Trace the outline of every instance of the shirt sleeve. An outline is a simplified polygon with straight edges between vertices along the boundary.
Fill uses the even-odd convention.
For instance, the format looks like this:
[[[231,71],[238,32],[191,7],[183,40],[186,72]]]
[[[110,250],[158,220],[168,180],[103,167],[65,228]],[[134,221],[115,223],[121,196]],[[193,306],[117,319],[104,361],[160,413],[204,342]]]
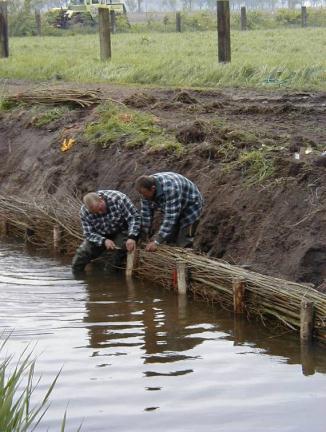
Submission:
[[[93,229],[93,225],[90,220],[88,215],[82,212],[81,213],[80,217],[81,219],[81,223],[84,236],[89,242],[93,243],[98,246],[101,246],[105,240],[105,237],[99,234]]]
[[[142,229],[145,233],[149,233],[152,223],[153,213],[153,209],[152,209],[149,201],[147,200],[141,200],[141,225]]]
[[[127,196],[124,196],[121,201],[121,212],[123,216],[127,222],[128,226],[128,234],[129,238],[131,238],[135,240],[138,238],[140,232],[141,220],[140,216],[137,210],[130,200]]]
[[[181,192],[178,188],[174,188],[169,192],[166,197],[166,202],[164,212],[164,218],[159,230],[157,240],[160,242],[166,240],[172,232],[173,228],[177,223],[181,213],[182,207],[182,201]]]

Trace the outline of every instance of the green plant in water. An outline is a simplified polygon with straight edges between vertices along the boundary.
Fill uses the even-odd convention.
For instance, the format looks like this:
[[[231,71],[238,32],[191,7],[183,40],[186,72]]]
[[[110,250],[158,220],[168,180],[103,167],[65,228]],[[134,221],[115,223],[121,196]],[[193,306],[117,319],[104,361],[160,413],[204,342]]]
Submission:
[[[60,372],[56,376],[40,403],[32,406],[31,396],[37,387],[39,380],[34,385],[34,380],[35,360],[32,359],[31,354],[25,349],[19,358],[16,365],[13,367],[13,356],[6,356],[0,362],[0,431],[7,432],[24,432],[33,431],[37,428],[45,414],[49,406],[49,398],[58,379]],[[0,353],[1,355],[8,340],[8,336],[2,343],[0,347]],[[61,426],[61,432],[65,430],[66,417],[65,413]]]
[[[104,104],[99,108],[100,118],[98,122],[92,123],[87,125],[85,131],[85,137],[90,141],[100,145],[103,148],[107,148],[116,143],[120,144],[127,148],[132,148],[145,147],[148,149],[174,151],[180,152],[183,146],[172,137],[165,133],[163,129],[158,126],[158,120],[155,116],[138,112],[127,108],[121,108],[111,104]]]

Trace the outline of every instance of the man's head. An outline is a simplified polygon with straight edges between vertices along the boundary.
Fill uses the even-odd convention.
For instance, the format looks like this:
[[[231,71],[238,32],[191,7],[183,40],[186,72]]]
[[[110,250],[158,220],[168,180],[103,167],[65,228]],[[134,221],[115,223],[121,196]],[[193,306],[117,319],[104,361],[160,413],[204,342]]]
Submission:
[[[86,194],[83,198],[83,202],[86,207],[91,213],[96,214],[103,214],[107,212],[107,208],[106,203],[103,198],[101,198],[98,194],[94,192],[91,192]]]
[[[151,176],[141,175],[143,176],[138,177],[135,183],[135,187],[136,189],[145,199],[150,200],[154,200],[155,195],[156,191],[156,187],[155,178]]]

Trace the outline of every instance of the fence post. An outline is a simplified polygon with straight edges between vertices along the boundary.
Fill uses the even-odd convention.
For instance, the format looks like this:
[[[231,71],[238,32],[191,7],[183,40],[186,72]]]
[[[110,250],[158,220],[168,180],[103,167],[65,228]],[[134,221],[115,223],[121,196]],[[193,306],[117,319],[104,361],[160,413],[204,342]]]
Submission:
[[[176,14],[176,32],[181,32],[181,14],[182,13],[178,12]]]
[[[116,33],[116,15],[114,10],[111,10],[110,13],[110,19],[111,29],[111,33],[114,34]]]
[[[110,18],[109,9],[99,7],[99,27],[100,49],[100,57],[101,61],[105,61],[111,58],[111,46],[110,23]]]
[[[237,314],[243,314],[245,310],[245,280],[242,278],[237,278],[239,279],[234,279],[232,284],[233,292],[234,313]]]
[[[137,256],[137,251],[136,246],[135,248],[132,252],[128,252],[127,254],[126,273],[126,277],[131,277],[133,273],[136,262]]]
[[[8,28],[8,23],[7,6],[7,2],[5,1],[0,1],[0,58],[5,58],[9,57],[9,47]]]
[[[314,324],[314,307],[313,302],[303,299],[301,303],[300,324],[300,338],[302,343],[309,343],[312,341]]]
[[[41,36],[41,14],[39,10],[35,9],[35,15],[36,31],[38,36]]]
[[[302,27],[306,27],[307,25],[307,10],[306,6],[302,6],[301,9],[301,21]]]
[[[218,42],[218,59],[220,63],[224,63],[231,62],[231,49],[230,26],[230,8],[229,1],[223,0],[217,0],[217,20]]]
[[[241,31],[246,31],[247,29],[247,22],[246,7],[244,6],[242,7],[241,8],[241,14],[240,18],[241,26]]]
[[[177,283],[178,293],[181,294],[186,294],[187,290],[187,280],[186,267],[186,263],[181,259],[177,259],[176,263],[177,275]]]

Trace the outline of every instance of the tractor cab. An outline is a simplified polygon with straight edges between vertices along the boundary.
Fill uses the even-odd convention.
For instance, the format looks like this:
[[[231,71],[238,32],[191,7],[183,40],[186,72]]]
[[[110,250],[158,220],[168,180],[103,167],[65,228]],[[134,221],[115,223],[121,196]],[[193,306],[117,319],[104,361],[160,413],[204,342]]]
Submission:
[[[109,0],[71,0],[67,9],[76,12],[89,12],[93,15],[97,14],[99,8],[105,8],[111,11],[115,11],[116,14],[126,14],[126,9],[124,3],[117,2],[113,2]]]

